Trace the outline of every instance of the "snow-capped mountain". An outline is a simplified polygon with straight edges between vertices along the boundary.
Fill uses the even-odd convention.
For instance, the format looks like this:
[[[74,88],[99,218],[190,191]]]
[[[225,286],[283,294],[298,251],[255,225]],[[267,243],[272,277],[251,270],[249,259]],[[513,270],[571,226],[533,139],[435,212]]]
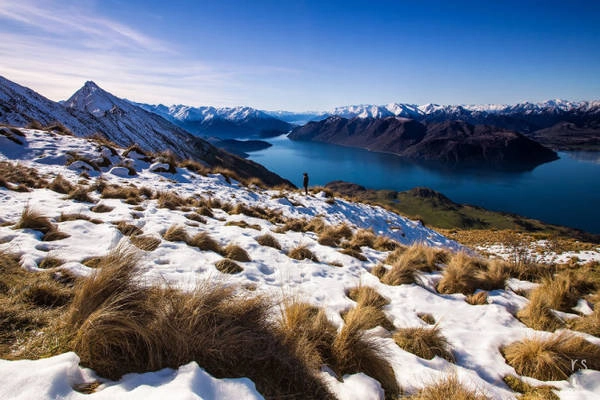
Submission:
[[[152,105],[136,103],[136,105],[146,110],[157,114],[194,134],[201,136],[215,136],[223,138],[245,137],[267,137],[276,136],[287,132],[291,129],[291,125],[264,112],[250,107],[228,107],[218,108],[210,106],[198,107],[183,105],[176,105],[166,106],[161,104],[157,105]]]
[[[283,179],[256,163],[242,159],[219,149],[154,113],[147,111],[100,88],[90,80],[80,89],[62,104],[49,100],[32,90],[0,77],[0,122],[17,126],[23,126],[33,121],[38,121],[44,126],[58,121],[68,128],[77,136],[85,137],[100,133],[110,140],[121,146],[136,144],[148,151],[157,152],[168,150],[182,158],[190,158],[210,166],[220,166],[234,170],[243,177],[258,177],[268,184],[287,183]]]

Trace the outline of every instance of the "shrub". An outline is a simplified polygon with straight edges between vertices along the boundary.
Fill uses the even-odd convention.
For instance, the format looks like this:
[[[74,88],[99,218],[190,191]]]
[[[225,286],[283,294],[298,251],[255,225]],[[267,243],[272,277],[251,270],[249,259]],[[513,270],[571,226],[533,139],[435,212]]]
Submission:
[[[222,254],[226,257],[233,260],[243,262],[247,262],[251,261],[251,260],[247,252],[241,247],[237,245],[229,243],[222,251]]]
[[[440,400],[444,399],[465,400],[488,400],[489,398],[484,394],[477,391],[474,391],[463,386],[455,375],[450,375],[431,385],[425,387],[415,394],[408,397],[407,400]]]
[[[260,245],[265,246],[271,247],[276,249],[281,250],[281,246],[280,244],[275,237],[269,234],[264,234],[256,238],[256,240]]]
[[[203,251],[212,251],[221,254],[223,251],[220,245],[212,238],[211,238],[209,234],[205,232],[200,232],[192,237],[187,243],[191,246],[196,247]]]
[[[293,249],[288,252],[289,257],[297,260],[301,260],[308,259],[315,262],[319,262],[318,258],[316,256],[313,252],[308,249],[306,245],[299,245]]]
[[[163,238],[168,241],[179,242],[179,241],[188,243],[189,239],[188,235],[184,227],[180,225],[171,225],[163,235]]]
[[[563,380],[580,368],[587,368],[596,369],[600,368],[600,347],[570,333],[563,332],[546,339],[533,337],[516,342],[504,347],[502,351],[507,363],[512,366],[519,375],[523,375],[546,381]],[[572,365],[572,360],[586,360],[586,366],[578,362]]]
[[[161,239],[157,237],[149,235],[137,235],[135,236],[131,236],[130,239],[131,243],[141,250],[148,251],[153,251],[161,244]]]
[[[69,181],[68,181],[59,174],[55,178],[55,179],[50,182],[48,186],[49,189],[59,193],[66,194],[67,194],[73,190],[73,187]]]
[[[425,359],[433,359],[436,355],[454,363],[454,358],[449,344],[447,340],[441,333],[440,327],[436,325],[432,327],[419,327],[398,329],[394,334],[393,338],[397,345],[405,350]]]
[[[234,274],[239,273],[243,271],[243,268],[234,261],[230,259],[226,258],[215,263],[215,266],[220,272],[230,274]]]

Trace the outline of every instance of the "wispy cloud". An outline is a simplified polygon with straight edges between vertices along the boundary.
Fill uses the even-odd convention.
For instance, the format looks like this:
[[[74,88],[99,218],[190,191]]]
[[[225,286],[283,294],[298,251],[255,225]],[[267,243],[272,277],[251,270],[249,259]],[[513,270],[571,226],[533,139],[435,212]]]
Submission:
[[[0,49],[0,74],[21,84],[26,85],[55,100],[68,98],[86,80],[91,79],[119,96],[138,101],[150,102],[227,105],[248,103],[252,89],[252,75],[270,76],[274,73],[291,73],[295,72],[266,66],[253,67],[207,63],[202,60],[188,58],[185,49],[178,49],[176,45],[148,35],[122,23],[102,16],[94,8],[94,3],[78,2],[74,5],[59,1],[49,1],[37,2],[29,0],[12,1],[0,0]]]

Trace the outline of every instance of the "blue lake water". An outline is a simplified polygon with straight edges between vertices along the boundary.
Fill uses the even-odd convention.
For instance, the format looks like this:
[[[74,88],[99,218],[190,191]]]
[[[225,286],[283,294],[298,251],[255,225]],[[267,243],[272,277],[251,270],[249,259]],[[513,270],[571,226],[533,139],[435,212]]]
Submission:
[[[440,192],[456,202],[477,205],[488,209],[510,212],[552,223],[574,227],[600,234],[600,153],[559,153],[559,160],[541,165],[531,171],[521,172],[509,172],[474,169],[445,168],[421,165],[404,160],[391,154],[376,153],[364,150],[320,143],[291,141],[285,135],[267,140],[274,145],[267,149],[251,153],[249,158],[261,164],[301,187],[303,172],[308,172],[311,185],[323,185],[334,180],[353,182],[372,189],[389,189],[401,191],[419,186],[428,187]]]

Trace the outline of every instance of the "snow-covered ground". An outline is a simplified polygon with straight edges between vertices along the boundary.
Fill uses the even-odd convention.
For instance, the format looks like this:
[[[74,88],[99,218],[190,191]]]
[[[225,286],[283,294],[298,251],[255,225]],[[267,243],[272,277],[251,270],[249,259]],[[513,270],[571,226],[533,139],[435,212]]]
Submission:
[[[489,292],[488,305],[476,306],[468,304],[463,294],[439,295],[434,284],[442,277],[439,272],[424,274],[421,285],[387,286],[368,271],[386,258],[388,253],[364,248],[365,262],[341,253],[338,249],[318,244],[316,234],[296,232],[275,233],[276,224],[241,214],[231,215],[213,208],[214,218],[206,217],[206,223],[195,223],[185,217],[186,212],[158,207],[156,200],[144,200],[140,205],[130,205],[119,199],[100,199],[96,193],[90,194],[98,202],[115,208],[105,214],[90,211],[92,204],[68,200],[63,195],[47,189],[36,189],[30,192],[11,191],[0,187],[0,249],[20,254],[23,267],[35,272],[42,259],[51,256],[67,261],[62,267],[81,275],[88,275],[92,270],[81,263],[85,258],[103,255],[123,241],[129,241],[112,222],[125,221],[158,238],[173,224],[183,225],[190,236],[205,231],[222,245],[235,243],[248,251],[251,261],[242,263],[243,271],[234,275],[222,274],[213,265],[223,257],[213,252],[201,251],[182,242],[163,241],[153,252],[142,252],[141,264],[146,278],[161,283],[168,282],[184,289],[193,288],[198,282],[209,279],[242,288],[248,286],[275,299],[291,296],[325,308],[329,319],[339,327],[344,322],[339,314],[355,305],[346,291],[361,284],[371,286],[391,301],[383,310],[396,328],[426,326],[417,314],[430,312],[452,346],[456,360],[454,364],[438,357],[427,361],[398,347],[387,330],[374,328],[368,333],[384,350],[404,391],[411,393],[447,375],[455,375],[466,386],[480,390],[495,399],[512,399],[516,396],[501,379],[508,374],[517,375],[502,357],[499,348],[525,337],[550,335],[527,328],[513,316],[514,312],[526,304],[527,300],[508,289]],[[148,187],[155,191],[174,191],[183,197],[193,196],[278,210],[290,218],[322,217],[329,224],[347,223],[354,228],[372,228],[376,234],[387,236],[407,245],[419,242],[456,251],[462,246],[415,222],[381,208],[337,199],[330,201],[324,193],[308,196],[298,193],[245,187],[218,174],[204,177],[181,168],[174,174],[155,172],[157,167],[137,158],[123,159],[121,149],[117,155],[91,141],[33,130],[23,130],[22,145],[0,135],[0,160],[17,161],[26,166],[34,167],[49,180],[60,174],[73,183],[79,182],[82,162],[65,166],[68,150],[94,160],[106,156],[115,164],[128,161],[139,174],[129,177],[121,166],[105,168],[101,172],[89,171],[90,184],[101,175],[108,183]],[[0,398],[50,398],[73,399],[86,398],[161,399],[167,397],[181,399],[262,399],[250,379],[215,379],[194,362],[177,369],[127,375],[117,382],[105,381],[91,396],[74,391],[73,386],[98,379],[92,370],[81,367],[76,353],[68,353],[42,360],[0,361]],[[347,375],[341,383],[323,371],[323,378],[340,399],[379,399],[382,394],[378,383],[364,374]],[[600,399],[600,371],[585,370],[572,375],[568,381],[551,382],[562,399]],[[44,243],[39,232],[31,230],[15,230],[8,223],[16,223],[27,206],[49,217],[68,238]],[[291,260],[285,253],[298,245],[306,245],[318,258],[320,262]],[[255,238],[268,232],[280,242],[282,250],[259,245]],[[104,222],[97,224],[84,220],[56,222],[62,214],[80,213]],[[231,221],[243,221],[260,229],[227,225]],[[587,335],[590,341],[600,343],[599,339]],[[542,384],[527,377],[527,383]]]

